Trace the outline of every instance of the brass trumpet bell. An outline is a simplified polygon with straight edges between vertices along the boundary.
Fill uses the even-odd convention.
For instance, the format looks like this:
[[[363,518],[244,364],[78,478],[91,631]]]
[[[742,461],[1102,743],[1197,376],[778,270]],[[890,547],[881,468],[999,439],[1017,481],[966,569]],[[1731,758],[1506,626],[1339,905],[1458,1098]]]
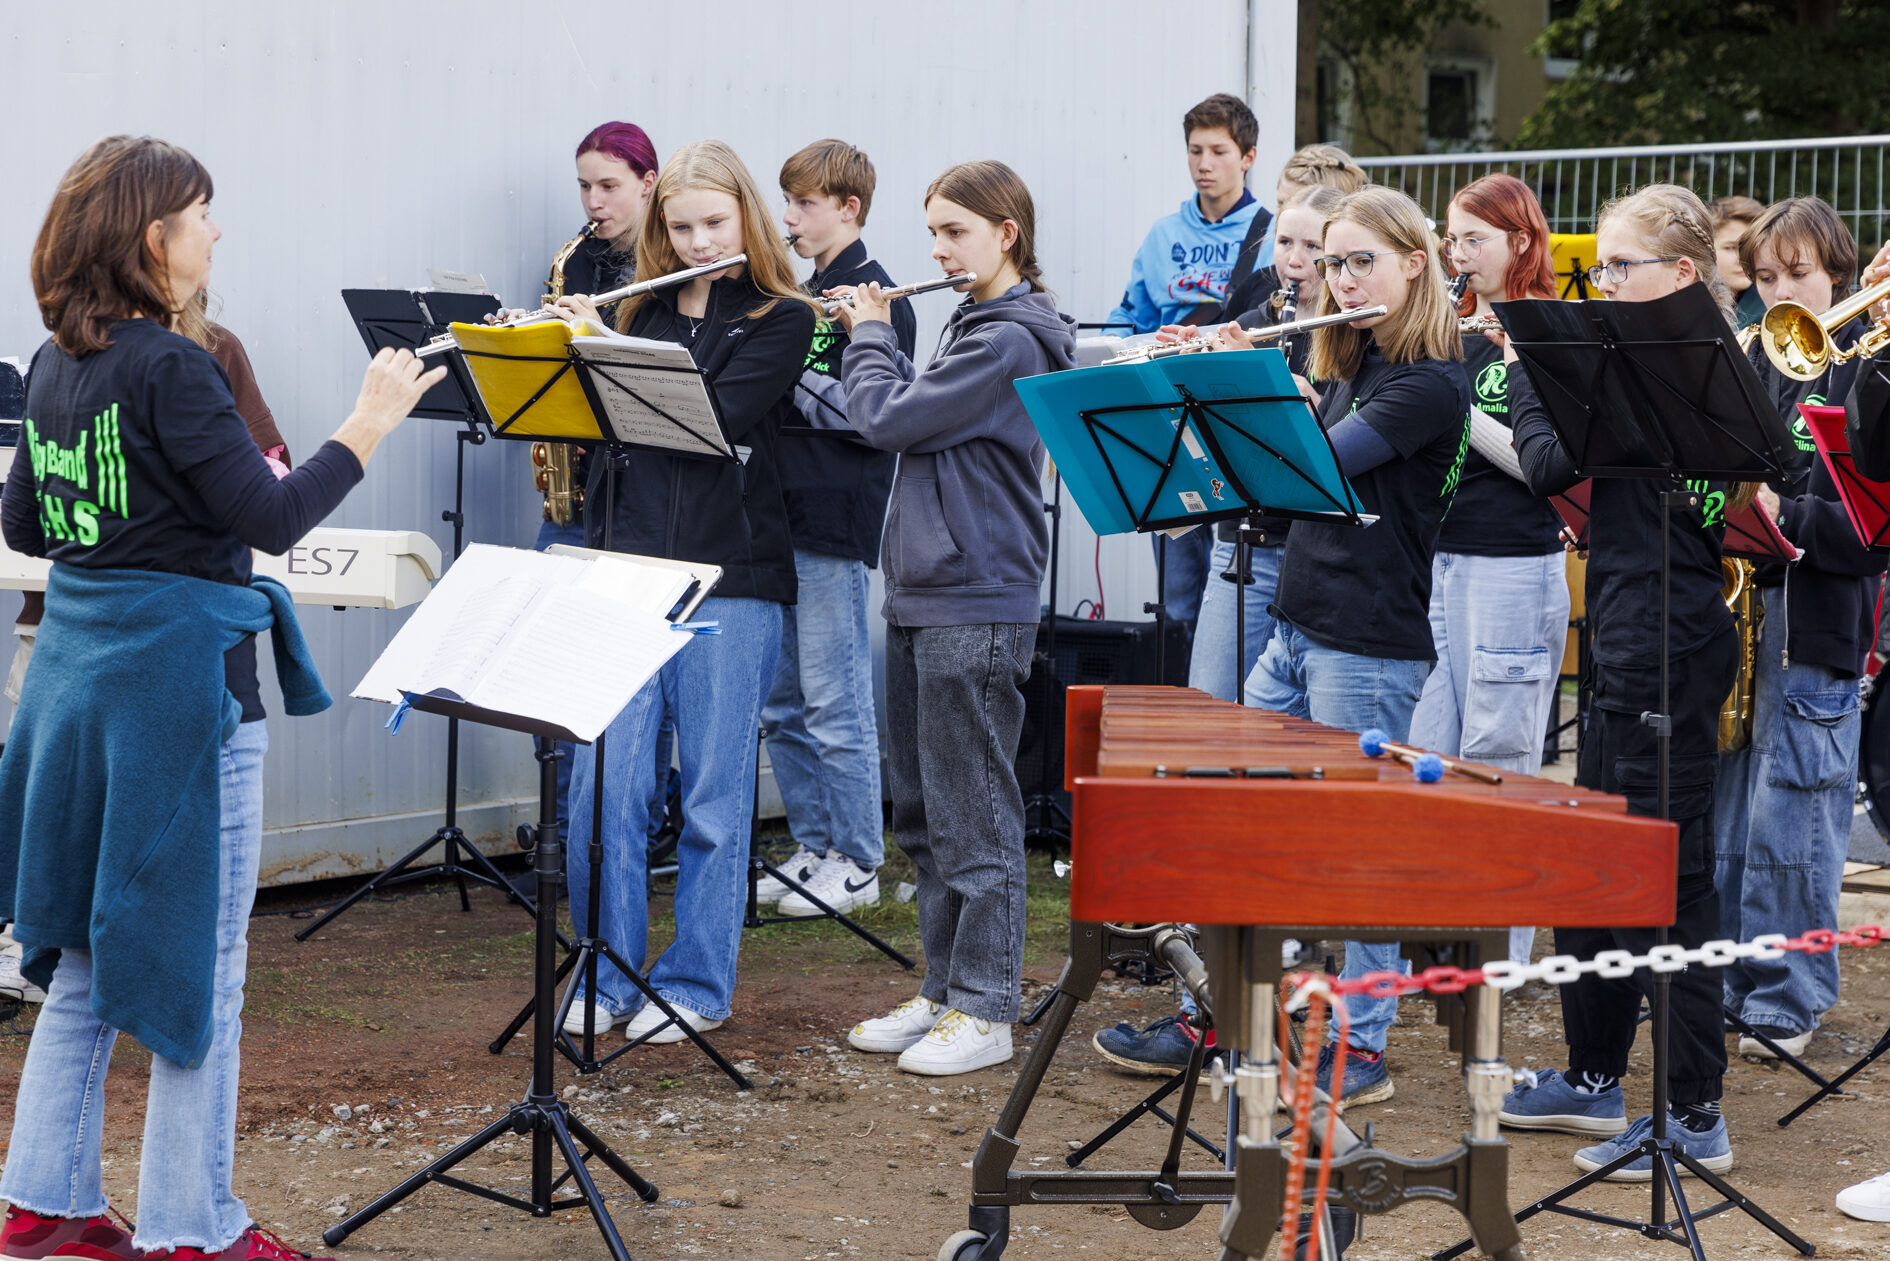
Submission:
[[[1798,381],[1812,381],[1823,375],[1833,363],[1841,363],[1859,354],[1873,354],[1890,344],[1890,324],[1880,321],[1873,323],[1850,350],[1838,347],[1831,335],[1870,307],[1890,297],[1890,280],[1885,280],[1838,303],[1820,315],[1795,302],[1781,302],[1768,309],[1760,323],[1741,337],[1740,344],[1745,347],[1755,335],[1768,359],[1779,372]]]

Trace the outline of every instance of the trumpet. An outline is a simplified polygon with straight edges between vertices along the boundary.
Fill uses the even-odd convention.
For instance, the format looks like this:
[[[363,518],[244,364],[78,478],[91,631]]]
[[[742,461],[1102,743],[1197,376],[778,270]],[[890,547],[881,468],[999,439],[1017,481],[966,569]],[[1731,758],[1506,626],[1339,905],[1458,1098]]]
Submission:
[[[1388,307],[1382,304],[1245,331],[1250,340],[1261,341],[1293,336],[1301,332],[1328,326],[1382,317],[1390,313]],[[1103,362],[1102,366],[1140,362],[1186,354],[1211,351],[1213,347],[1206,337],[1198,337],[1179,342],[1143,344],[1130,348]]]
[[[683,284],[700,277],[714,274],[747,263],[745,252],[698,267],[685,269],[590,296],[589,301],[599,307],[650,292]],[[531,325],[563,318],[549,307],[544,307],[495,323],[492,328],[513,328]],[[457,349],[459,345],[454,335],[449,332],[433,339],[416,350],[415,355],[422,359]]]
[[[882,298],[889,300],[903,298],[939,289],[977,283],[977,274],[968,272],[955,275],[946,275],[918,283],[880,290]],[[824,305],[830,314],[843,306],[850,307],[855,305],[852,294],[815,299]]]
[[[1890,346],[1890,316],[1871,322],[1852,349],[1838,348],[1831,334],[1877,303],[1890,299],[1890,279],[1856,293],[1818,316],[1797,302],[1781,302],[1768,309],[1760,323],[1742,331],[1738,339],[1741,349],[1748,349],[1755,336],[1775,369],[1794,380],[1809,382],[1818,379],[1833,365],[1860,355],[1872,356]]]

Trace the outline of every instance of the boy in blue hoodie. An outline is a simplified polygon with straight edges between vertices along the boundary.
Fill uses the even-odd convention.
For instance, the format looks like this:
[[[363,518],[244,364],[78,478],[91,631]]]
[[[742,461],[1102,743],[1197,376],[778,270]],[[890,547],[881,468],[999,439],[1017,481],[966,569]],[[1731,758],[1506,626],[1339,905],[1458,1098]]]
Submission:
[[[1249,107],[1237,97],[1223,93],[1209,97],[1188,111],[1182,122],[1195,193],[1151,228],[1133,261],[1130,279],[1120,305],[1106,318],[1112,332],[1149,333],[1165,325],[1211,323],[1223,317],[1222,303],[1242,252],[1255,246],[1253,228],[1263,234],[1249,270],[1260,273],[1272,265],[1272,235],[1266,231],[1270,218],[1244,184],[1257,157],[1258,122]],[[1168,618],[1182,622],[1191,637],[1206,580],[1213,532],[1197,529],[1172,541],[1153,541],[1162,575],[1162,596]]]
[[[1189,110],[1182,121],[1195,192],[1174,213],[1155,222],[1137,253],[1121,304],[1107,317],[1110,325],[1132,326],[1135,333],[1153,332],[1161,326],[1218,319],[1228,283],[1254,218],[1265,213],[1244,183],[1256,159],[1258,124],[1252,112],[1240,98],[1225,93],[1213,95]],[[1257,272],[1271,265],[1270,237],[1252,267]]]

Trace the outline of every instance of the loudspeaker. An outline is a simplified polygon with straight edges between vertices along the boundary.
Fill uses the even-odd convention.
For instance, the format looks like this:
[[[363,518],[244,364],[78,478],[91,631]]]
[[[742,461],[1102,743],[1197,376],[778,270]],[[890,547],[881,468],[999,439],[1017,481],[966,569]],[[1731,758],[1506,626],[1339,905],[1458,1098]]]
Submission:
[[[1156,622],[1098,621],[1058,615],[1055,622],[1055,660],[1050,655],[1050,618],[1039,624],[1031,675],[1024,687],[1025,717],[1015,768],[1025,802],[1026,841],[1052,845],[1069,840],[1070,796],[1064,789],[1064,690],[1079,685],[1166,683],[1185,686],[1188,672],[1189,627],[1176,621],[1166,622],[1166,652],[1157,653]],[[1158,656],[1163,658],[1158,676]]]

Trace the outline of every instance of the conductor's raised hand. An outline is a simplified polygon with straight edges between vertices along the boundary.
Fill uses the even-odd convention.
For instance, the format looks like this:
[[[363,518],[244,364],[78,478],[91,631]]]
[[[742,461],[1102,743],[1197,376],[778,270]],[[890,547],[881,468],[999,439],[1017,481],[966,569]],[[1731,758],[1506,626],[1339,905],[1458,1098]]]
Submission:
[[[407,349],[384,348],[374,356],[364,375],[354,411],[335,433],[333,439],[352,450],[364,468],[380,441],[406,418],[425,393],[447,375],[446,365],[422,372],[423,363]]]

